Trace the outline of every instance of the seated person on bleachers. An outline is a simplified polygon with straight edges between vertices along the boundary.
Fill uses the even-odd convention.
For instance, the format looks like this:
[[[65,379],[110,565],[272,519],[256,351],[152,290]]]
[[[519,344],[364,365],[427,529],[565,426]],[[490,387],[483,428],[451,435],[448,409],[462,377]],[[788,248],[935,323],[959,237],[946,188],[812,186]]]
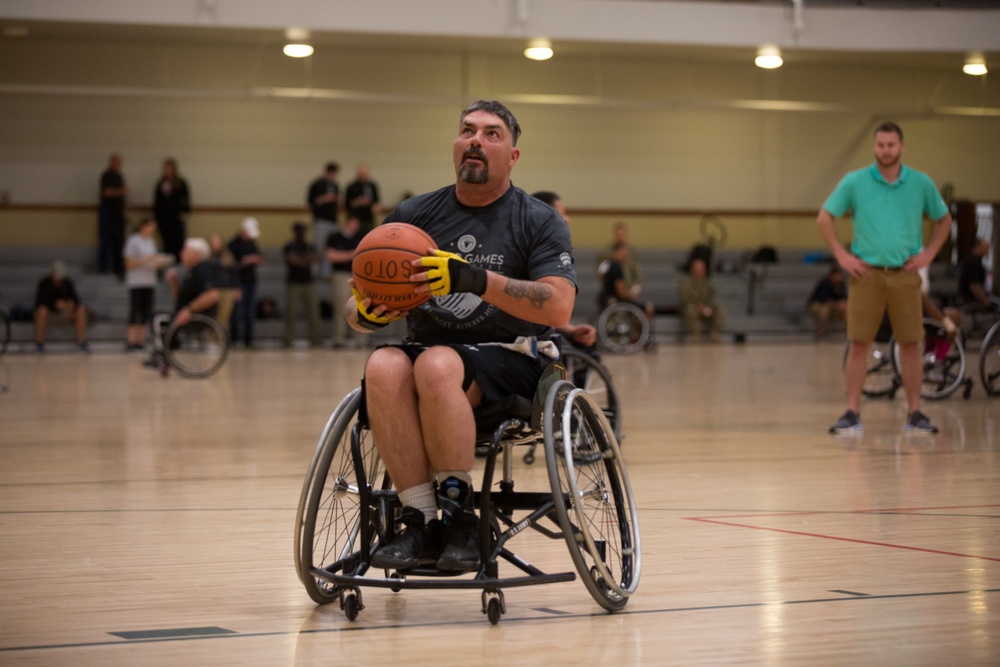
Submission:
[[[703,324],[707,325],[710,342],[719,342],[719,333],[725,321],[725,311],[718,302],[714,286],[707,274],[707,267],[703,259],[694,259],[689,268],[688,274],[679,281],[679,296],[681,316],[687,333],[695,337],[700,336]]]
[[[833,264],[826,275],[819,280],[808,300],[808,310],[815,317],[816,338],[821,339],[827,337],[829,322],[836,320],[846,322],[847,306],[846,285],[842,269],[837,264]]]
[[[625,274],[630,254],[629,246],[623,242],[619,242],[614,245],[609,258],[603,265],[605,269],[602,276],[602,283],[599,301],[601,310],[606,309],[610,304],[620,302],[632,303],[642,309],[651,318],[655,311],[654,303],[637,301],[628,285]]]
[[[166,278],[174,296],[176,305],[173,323],[179,325],[187,323],[190,319],[192,313],[203,313],[214,317],[220,296],[218,287],[219,273],[218,269],[210,260],[212,253],[208,242],[202,238],[187,238],[181,252],[181,266],[187,270],[186,276],[180,281],[177,271],[173,269],[168,272]]]
[[[977,238],[970,255],[965,259],[960,268],[958,281],[959,285],[959,294],[962,304],[978,304],[983,310],[990,310],[994,307],[985,288],[986,278],[986,271],[982,261],[989,251],[989,241],[984,238]]]
[[[81,303],[72,280],[68,276],[67,266],[62,260],[56,260],[53,265],[51,272],[41,279],[37,287],[34,309],[36,351],[44,354],[45,336],[52,317],[60,316],[75,327],[77,345],[83,352],[90,352],[90,347],[87,339],[88,311]]]
[[[620,245],[625,245],[629,250],[627,259],[621,266],[626,285],[633,298],[638,297],[641,292],[641,286],[638,257],[628,242],[628,227],[624,221],[619,221],[613,224],[613,241],[599,254],[597,259],[598,265],[597,270],[598,278],[602,280],[606,271],[612,260],[615,248]]]

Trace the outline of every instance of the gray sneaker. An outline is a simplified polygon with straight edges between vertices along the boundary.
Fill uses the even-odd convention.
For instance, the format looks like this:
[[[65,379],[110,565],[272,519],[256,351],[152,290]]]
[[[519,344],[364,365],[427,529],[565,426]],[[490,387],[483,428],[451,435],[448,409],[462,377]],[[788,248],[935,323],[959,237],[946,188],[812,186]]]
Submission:
[[[829,429],[829,433],[834,434],[845,434],[860,433],[863,429],[860,419],[860,415],[856,412],[852,410],[847,410]]]
[[[939,432],[938,427],[931,422],[923,413],[918,410],[909,415],[906,422],[905,430],[910,431],[915,431],[935,434]]]

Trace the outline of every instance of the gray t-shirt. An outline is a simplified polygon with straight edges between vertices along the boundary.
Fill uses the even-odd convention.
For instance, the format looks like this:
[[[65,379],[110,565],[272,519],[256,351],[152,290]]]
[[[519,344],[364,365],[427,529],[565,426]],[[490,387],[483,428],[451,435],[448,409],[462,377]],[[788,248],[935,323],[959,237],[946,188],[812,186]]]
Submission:
[[[576,280],[570,235],[565,220],[550,207],[513,186],[496,201],[486,207],[472,208],[459,204],[452,186],[405,200],[389,213],[384,222],[406,222],[421,228],[431,236],[440,249],[460,255],[471,264],[517,279],[534,281],[546,276],[561,276],[576,285]],[[453,343],[513,342],[520,336],[550,337],[553,329],[514,317],[471,293],[458,293],[436,298],[410,312],[407,317],[408,340],[430,344]]]
[[[125,283],[128,288],[140,288],[157,287],[157,270],[154,262],[126,270]],[[151,237],[147,238],[135,232],[128,239],[123,250],[123,257],[130,259],[139,259],[157,254],[156,241]]]

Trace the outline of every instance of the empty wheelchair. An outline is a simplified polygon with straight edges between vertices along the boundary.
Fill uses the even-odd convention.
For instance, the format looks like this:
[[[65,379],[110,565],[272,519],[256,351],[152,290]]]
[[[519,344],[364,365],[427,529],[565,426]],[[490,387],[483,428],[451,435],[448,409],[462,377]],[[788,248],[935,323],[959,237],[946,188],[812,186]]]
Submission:
[[[652,337],[652,322],[643,310],[634,304],[627,302],[612,302],[597,315],[596,325],[599,346],[609,352],[621,354],[632,354],[648,348]]]
[[[926,399],[940,399],[952,395],[959,387],[963,387],[963,398],[969,399],[974,381],[966,376],[966,352],[961,332],[950,340],[940,321],[930,318],[923,318],[924,338],[921,344],[922,374],[921,396]],[[863,392],[868,397],[887,396],[892,399],[902,384],[900,371],[899,348],[890,332],[886,340],[881,329],[869,351],[867,371]]]
[[[193,313],[188,322],[182,325],[174,325],[172,315],[165,313],[158,313],[153,316],[150,324],[152,335],[152,355],[147,364],[159,370],[162,375],[167,376],[172,368],[183,376],[191,378],[205,378],[216,372],[226,360],[229,348],[227,331],[221,323],[211,316],[200,313]]]
[[[320,605],[337,601],[350,621],[364,608],[361,591],[363,587],[387,588],[395,592],[407,589],[480,589],[482,611],[494,625],[506,611],[503,589],[575,580],[573,571],[546,573],[510,549],[518,535],[537,534],[565,542],[578,575],[595,601],[609,612],[622,609],[638,585],[641,568],[641,547],[637,515],[627,470],[611,423],[589,395],[566,380],[564,368],[553,364],[541,383],[533,403],[516,397],[477,412],[478,441],[488,443],[479,492],[474,495],[479,518],[481,564],[471,579],[425,566],[405,571],[372,570],[371,557],[396,528],[400,502],[380,458],[367,421],[362,389],[353,390],[336,407],[321,435],[303,485],[296,514],[294,556],[297,573],[309,596]],[[513,468],[515,447],[540,443],[544,446],[549,486],[543,490],[526,491],[514,489]]]
[[[996,322],[990,329],[984,338],[979,351],[979,363],[980,377],[985,390],[989,396],[1000,396],[1000,322]]]
[[[951,395],[960,387],[964,387],[963,398],[969,399],[974,381],[966,376],[966,351],[961,333],[957,331],[955,337],[950,340],[941,322],[934,318],[923,318],[924,336],[921,350],[922,368],[922,376],[921,397],[928,399],[940,399]],[[892,359],[894,371],[898,378],[900,365],[898,347],[894,339],[890,339],[892,344]]]

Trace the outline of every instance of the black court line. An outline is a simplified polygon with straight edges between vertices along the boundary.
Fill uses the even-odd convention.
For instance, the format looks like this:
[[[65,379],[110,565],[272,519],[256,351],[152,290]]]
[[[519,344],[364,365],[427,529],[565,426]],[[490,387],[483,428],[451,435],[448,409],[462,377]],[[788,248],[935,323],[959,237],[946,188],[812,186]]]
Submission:
[[[992,589],[926,592],[794,600],[779,602],[765,602],[622,611],[611,614],[604,612],[538,616],[504,617],[502,622],[509,623],[549,621],[560,621],[567,619],[631,616],[745,609],[799,605],[908,599],[1000,593],[1000,588]],[[396,623],[388,625],[365,626],[351,624],[345,620],[345,627],[294,631],[278,631],[197,636],[171,637],[152,639],[144,639],[7,647],[0,647],[0,653],[110,646],[134,646],[138,644],[183,641],[202,641],[224,639],[251,638],[389,630],[478,625],[489,626],[482,618],[462,621],[431,621],[419,623]]]
[[[851,596],[868,597],[870,596],[870,594],[837,589],[833,589],[828,592],[842,594]]]
[[[137,640],[171,638],[182,637],[201,637],[228,634],[236,634],[235,631],[222,628],[215,626],[201,627],[178,628],[149,630],[112,632],[107,633],[128,640]]]

